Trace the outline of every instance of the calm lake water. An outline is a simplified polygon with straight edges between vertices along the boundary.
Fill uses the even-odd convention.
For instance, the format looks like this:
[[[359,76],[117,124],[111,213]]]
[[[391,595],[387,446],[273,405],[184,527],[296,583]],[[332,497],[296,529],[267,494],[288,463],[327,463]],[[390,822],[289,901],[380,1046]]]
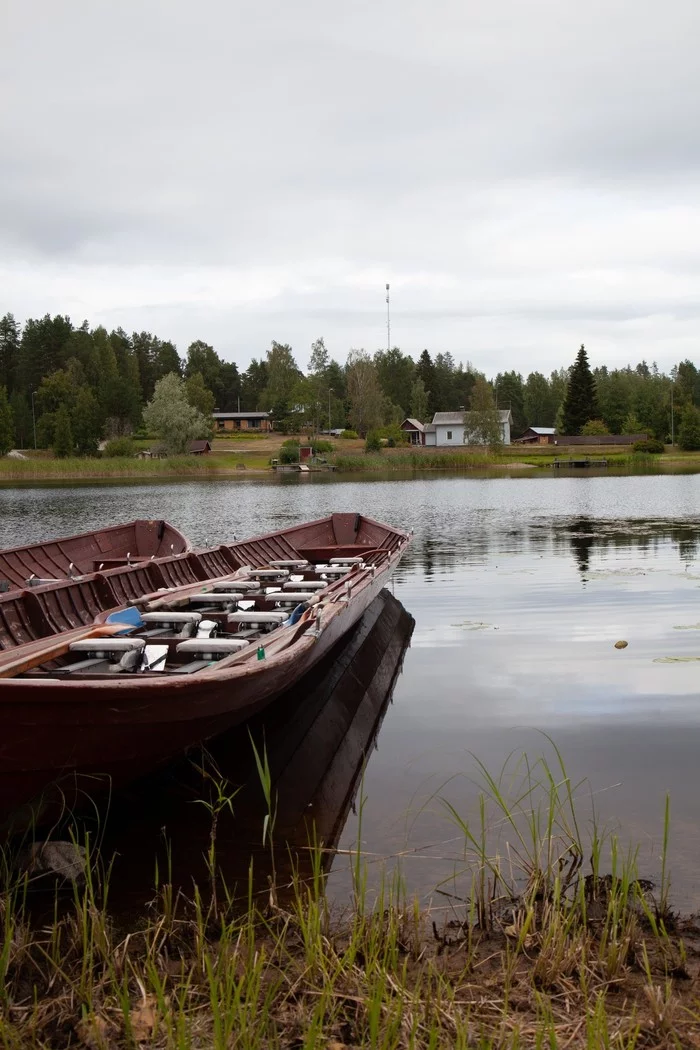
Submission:
[[[665,794],[670,792],[672,821],[671,856],[675,902],[681,907],[700,907],[700,759],[700,475],[569,477],[338,481],[331,476],[140,485],[0,490],[0,545],[5,547],[140,517],[166,517],[198,544],[209,544],[279,528],[336,511],[358,511],[414,531],[414,543],[394,576],[392,590],[416,620],[411,646],[364,778],[361,837],[364,849],[380,857],[398,854],[408,887],[427,896],[459,863],[459,840],[440,797],[447,797],[468,820],[477,814],[477,758],[496,774],[511,753],[555,757],[544,732],[557,743],[573,780],[588,779],[578,790],[583,812],[589,812],[592,798],[600,818],[639,846],[641,873],[658,877]],[[341,837],[341,848],[355,845],[359,818],[351,814]],[[339,861],[334,879],[341,894],[347,877]],[[619,638],[630,643],[624,651],[613,648]]]

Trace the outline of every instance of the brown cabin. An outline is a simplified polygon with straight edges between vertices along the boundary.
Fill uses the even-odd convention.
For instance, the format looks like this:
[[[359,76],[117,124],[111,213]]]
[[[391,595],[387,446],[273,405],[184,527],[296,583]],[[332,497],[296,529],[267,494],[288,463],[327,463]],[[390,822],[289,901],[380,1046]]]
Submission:
[[[529,427],[520,438],[515,439],[515,443],[547,445],[556,443],[555,437],[556,433],[555,428],[535,427]]]
[[[198,455],[209,454],[212,450],[211,443],[207,440],[196,440],[191,442],[188,450],[189,454]]]
[[[406,418],[400,425],[400,429],[406,433],[411,445],[425,445],[425,433],[426,429],[425,425],[415,418]]]

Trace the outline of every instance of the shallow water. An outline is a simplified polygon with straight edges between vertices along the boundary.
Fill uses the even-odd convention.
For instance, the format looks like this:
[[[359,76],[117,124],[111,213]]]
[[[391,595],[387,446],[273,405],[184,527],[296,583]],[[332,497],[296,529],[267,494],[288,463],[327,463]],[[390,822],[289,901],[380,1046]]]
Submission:
[[[579,790],[584,813],[593,797],[599,816],[641,847],[639,865],[645,875],[658,876],[664,797],[670,791],[672,821],[671,856],[675,902],[682,907],[700,907],[698,802],[700,730],[700,476],[432,478],[415,480],[340,482],[331,476],[170,484],[0,490],[1,547],[79,531],[134,517],[165,516],[200,545],[246,536],[337,511],[359,511],[415,531],[414,542],[394,577],[393,590],[417,621],[411,647],[364,779],[361,836],[365,850],[380,856],[402,852],[401,864],[408,886],[426,895],[459,864],[460,845],[440,797],[447,796],[469,820],[477,814],[476,757],[497,773],[511,751],[553,755],[545,732],[558,744],[572,779],[589,778]],[[358,817],[350,816],[340,843],[349,848],[358,836]],[[342,894],[347,880],[340,864],[335,884]],[[623,651],[613,648],[619,638],[630,643]]]

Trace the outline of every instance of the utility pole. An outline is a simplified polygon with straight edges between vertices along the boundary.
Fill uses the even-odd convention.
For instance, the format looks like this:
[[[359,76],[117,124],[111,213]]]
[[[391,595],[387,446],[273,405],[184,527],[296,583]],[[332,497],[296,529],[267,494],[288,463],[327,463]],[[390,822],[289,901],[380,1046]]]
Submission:
[[[36,392],[32,390],[31,395],[32,410],[33,422],[33,428],[34,448],[36,451],[37,447],[36,424],[34,398]]]
[[[334,393],[333,388],[329,388],[328,393],[328,427],[329,435],[332,427],[331,418],[331,394]]]
[[[671,442],[672,448],[674,445],[674,410],[673,389],[673,385],[672,383],[670,392],[671,394]]]
[[[390,319],[390,286],[388,282],[386,285],[386,293],[387,315],[387,350],[390,351],[391,350]]]

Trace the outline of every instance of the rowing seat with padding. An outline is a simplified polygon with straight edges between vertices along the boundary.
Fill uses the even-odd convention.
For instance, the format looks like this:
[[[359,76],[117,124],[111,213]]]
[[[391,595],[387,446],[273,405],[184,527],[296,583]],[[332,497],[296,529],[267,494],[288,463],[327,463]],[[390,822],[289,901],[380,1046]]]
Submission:
[[[191,637],[196,631],[202,619],[202,614],[194,611],[180,611],[161,610],[157,611],[142,613],[142,619],[147,628],[145,633],[150,636],[161,634],[169,634],[184,638]]]
[[[175,651],[190,658],[188,662],[172,669],[172,673],[181,674],[191,674],[204,669],[212,664],[249,646],[250,642],[242,639],[222,638],[213,638],[207,639],[198,638],[187,640],[178,644]]]
[[[67,666],[67,670],[74,674],[89,671],[96,673],[101,670],[136,671],[141,665],[146,644],[145,639],[112,637],[113,638],[85,638],[69,643],[69,652],[84,654],[83,659]]]

